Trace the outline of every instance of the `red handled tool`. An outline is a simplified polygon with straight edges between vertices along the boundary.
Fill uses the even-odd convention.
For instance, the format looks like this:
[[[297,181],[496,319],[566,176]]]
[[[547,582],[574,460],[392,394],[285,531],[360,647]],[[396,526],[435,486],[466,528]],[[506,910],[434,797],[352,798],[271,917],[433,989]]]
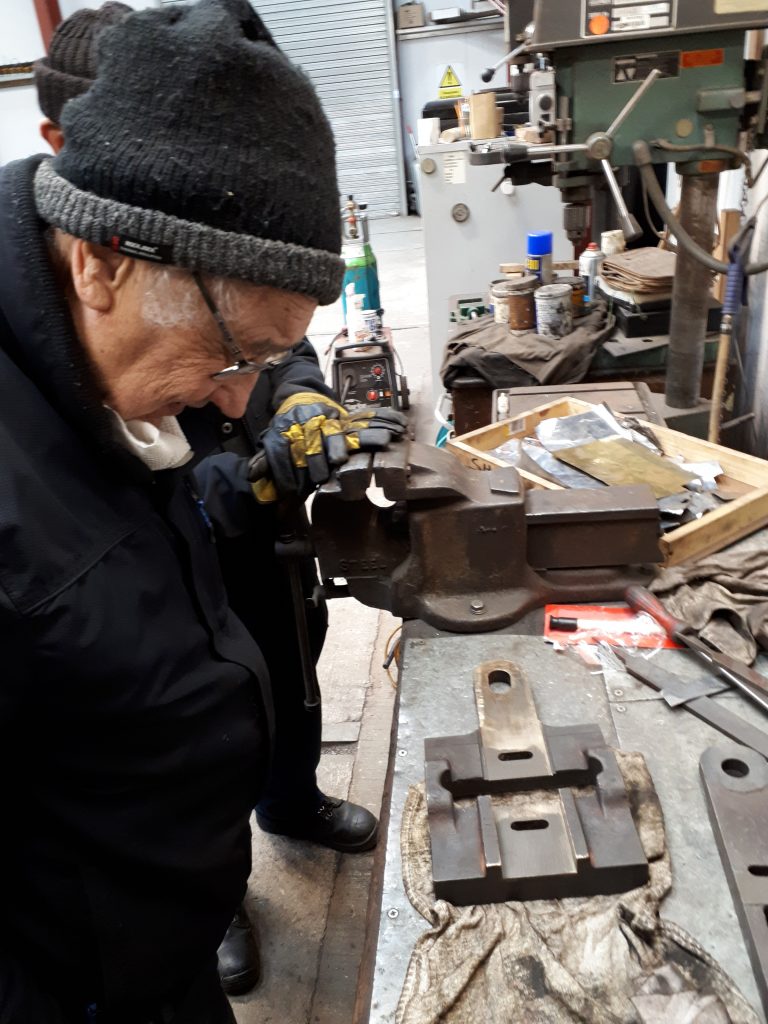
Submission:
[[[642,586],[630,586],[625,593],[626,601],[635,611],[647,613],[660,624],[670,638],[689,649],[714,672],[740,690],[744,695],[768,714],[768,679],[744,663],[709,647],[697,637],[690,626],[670,614],[656,597]]]

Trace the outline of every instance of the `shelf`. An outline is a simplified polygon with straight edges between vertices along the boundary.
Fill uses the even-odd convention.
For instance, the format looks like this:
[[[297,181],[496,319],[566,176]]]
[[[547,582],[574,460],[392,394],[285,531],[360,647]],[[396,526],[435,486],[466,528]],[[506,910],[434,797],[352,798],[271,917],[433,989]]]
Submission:
[[[486,19],[464,22],[450,23],[446,25],[427,25],[417,28],[397,30],[396,34],[398,41],[402,41],[437,36],[442,36],[504,30],[504,19],[500,16],[490,16]]]

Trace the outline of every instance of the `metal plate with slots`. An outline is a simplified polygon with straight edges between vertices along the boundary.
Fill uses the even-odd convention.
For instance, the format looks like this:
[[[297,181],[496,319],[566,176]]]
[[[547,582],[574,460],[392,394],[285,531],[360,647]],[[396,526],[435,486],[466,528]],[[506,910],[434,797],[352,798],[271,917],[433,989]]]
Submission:
[[[464,736],[425,740],[426,784],[435,895],[459,905],[517,900],[550,899],[621,892],[645,884],[649,871],[627,800],[624,782],[614,754],[596,725],[552,727],[540,723],[527,679],[513,663],[500,661],[483,663],[475,670],[475,695],[480,729]],[[539,795],[519,814],[513,799],[494,802],[492,796],[533,791]]]

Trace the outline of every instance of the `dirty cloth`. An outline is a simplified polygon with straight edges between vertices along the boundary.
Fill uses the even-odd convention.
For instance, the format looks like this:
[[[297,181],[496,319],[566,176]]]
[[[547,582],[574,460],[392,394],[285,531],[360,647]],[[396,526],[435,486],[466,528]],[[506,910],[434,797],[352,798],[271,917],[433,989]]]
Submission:
[[[444,386],[449,390],[457,378],[469,375],[481,377],[495,388],[576,383],[583,380],[598,348],[612,334],[616,319],[608,313],[606,303],[597,303],[595,309],[579,321],[577,329],[562,339],[550,339],[533,333],[519,334],[511,333],[506,324],[497,323],[488,315],[458,328],[448,341],[441,371]]]
[[[696,562],[660,570],[649,588],[660,597],[671,613],[691,626],[703,640],[724,653],[751,664],[755,660],[758,650],[768,651],[768,530],[764,529],[717,553],[700,558]]]
[[[672,289],[676,264],[676,254],[657,248],[641,248],[606,257],[599,274],[610,286],[631,292],[652,295],[656,293],[668,294]]]
[[[702,948],[680,928],[659,918],[659,905],[672,886],[672,875],[661,809],[642,755],[616,751],[643,847],[650,864],[650,880],[645,886],[623,894],[579,899],[502,903],[459,908],[433,897],[430,844],[424,786],[412,787],[406,800],[401,837],[404,884],[411,903],[430,925],[413,950],[396,1015],[396,1024],[612,1024],[644,1024],[658,1019],[647,1014],[661,1006],[665,1024],[757,1024],[759,1018],[731,981]],[[677,979],[652,978],[664,967],[673,967]],[[507,796],[508,800],[540,800],[544,793]]]

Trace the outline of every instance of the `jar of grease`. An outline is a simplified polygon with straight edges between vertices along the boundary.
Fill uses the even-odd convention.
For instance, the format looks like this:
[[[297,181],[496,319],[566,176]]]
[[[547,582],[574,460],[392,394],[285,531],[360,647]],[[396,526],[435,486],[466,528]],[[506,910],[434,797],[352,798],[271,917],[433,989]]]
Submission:
[[[535,294],[535,298],[537,325],[537,333],[543,337],[556,339],[564,337],[573,331],[573,315],[572,292],[571,285],[560,283],[540,287]]]

